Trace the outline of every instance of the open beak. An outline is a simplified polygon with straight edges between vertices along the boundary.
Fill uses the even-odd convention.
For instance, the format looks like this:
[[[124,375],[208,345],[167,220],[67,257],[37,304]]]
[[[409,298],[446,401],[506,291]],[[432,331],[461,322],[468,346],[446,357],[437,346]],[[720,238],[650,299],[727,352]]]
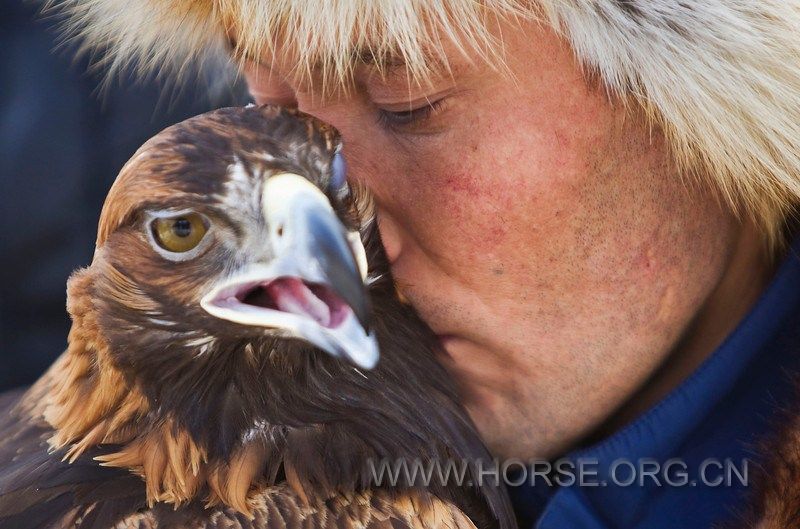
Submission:
[[[325,195],[303,176],[285,173],[272,176],[265,183],[262,200],[274,257],[268,263],[256,263],[214,287],[201,301],[202,307],[213,316],[244,325],[280,329],[291,336],[308,341],[334,356],[348,358],[361,368],[373,368],[379,357],[377,341],[370,329],[371,308],[365,284],[367,268],[364,248],[357,233],[347,231],[337,217]]]

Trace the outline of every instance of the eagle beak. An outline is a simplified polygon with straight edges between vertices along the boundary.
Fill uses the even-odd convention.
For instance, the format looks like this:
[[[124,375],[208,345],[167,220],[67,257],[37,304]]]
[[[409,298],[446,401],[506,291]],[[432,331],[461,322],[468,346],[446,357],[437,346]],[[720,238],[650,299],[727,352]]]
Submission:
[[[293,337],[300,338],[317,346],[334,356],[348,358],[361,368],[373,368],[379,357],[377,340],[370,328],[371,307],[365,283],[367,272],[365,252],[358,233],[348,232],[337,217],[326,196],[305,177],[285,173],[269,177],[264,186],[262,204],[274,257],[267,263],[257,263],[217,285],[201,301],[201,306],[213,316],[244,325],[278,329]]]

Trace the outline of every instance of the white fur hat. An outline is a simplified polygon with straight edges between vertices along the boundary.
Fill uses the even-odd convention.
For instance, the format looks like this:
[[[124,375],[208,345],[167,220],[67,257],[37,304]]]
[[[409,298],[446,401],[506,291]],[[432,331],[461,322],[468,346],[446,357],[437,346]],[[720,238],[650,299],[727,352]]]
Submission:
[[[771,243],[780,240],[780,227],[800,203],[800,0],[274,0],[51,0],[50,5],[65,14],[68,32],[83,39],[89,49],[100,49],[111,70],[132,64],[144,70],[162,70],[165,63],[183,67],[198,60],[209,50],[224,50],[224,30],[235,28],[239,50],[256,55],[269,50],[277,38],[301,50],[300,68],[320,61],[341,78],[349,72],[353,46],[369,46],[372,53],[402,53],[412,72],[425,75],[426,53],[445,37],[490,57],[496,46],[485,22],[493,16],[538,19],[554,28],[567,39],[587,70],[598,74],[612,95],[640,104],[665,133],[684,174],[711,180],[737,210],[751,214],[764,228]]]

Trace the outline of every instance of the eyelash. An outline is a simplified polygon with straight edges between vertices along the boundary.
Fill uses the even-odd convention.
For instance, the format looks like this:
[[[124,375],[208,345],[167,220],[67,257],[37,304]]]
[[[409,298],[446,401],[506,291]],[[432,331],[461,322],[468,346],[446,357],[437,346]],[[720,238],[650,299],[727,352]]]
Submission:
[[[422,106],[404,111],[392,111],[384,109],[378,109],[378,121],[381,126],[391,129],[399,129],[412,127],[428,119],[438,111],[443,104],[444,98],[439,100],[428,102]]]

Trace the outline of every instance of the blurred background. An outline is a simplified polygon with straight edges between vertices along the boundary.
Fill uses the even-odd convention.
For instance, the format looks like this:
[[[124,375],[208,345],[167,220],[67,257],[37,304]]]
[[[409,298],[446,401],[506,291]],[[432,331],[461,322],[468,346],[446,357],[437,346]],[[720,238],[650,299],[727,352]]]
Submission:
[[[123,75],[104,88],[102,73],[90,73],[87,59],[75,60],[75,49],[60,45],[54,21],[38,15],[34,3],[21,0],[0,0],[0,106],[0,391],[32,383],[65,348],[70,323],[65,308],[65,282],[73,270],[89,264],[93,250],[97,222],[104,197],[122,165],[146,139],[171,124],[213,108],[247,103],[248,99],[242,86],[224,81],[215,83],[211,91],[207,80],[182,86],[179,92],[154,82],[139,82]]]

